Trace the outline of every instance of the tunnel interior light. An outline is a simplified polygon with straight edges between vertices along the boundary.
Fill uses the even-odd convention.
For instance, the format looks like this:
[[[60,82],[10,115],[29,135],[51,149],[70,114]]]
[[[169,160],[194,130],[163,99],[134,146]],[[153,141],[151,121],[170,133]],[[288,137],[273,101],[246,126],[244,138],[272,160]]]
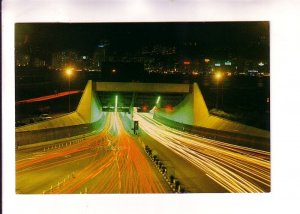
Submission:
[[[118,100],[118,96],[116,94],[115,99],[115,112],[117,112],[117,108]]]
[[[160,95],[157,99],[156,104],[158,104],[160,100]]]

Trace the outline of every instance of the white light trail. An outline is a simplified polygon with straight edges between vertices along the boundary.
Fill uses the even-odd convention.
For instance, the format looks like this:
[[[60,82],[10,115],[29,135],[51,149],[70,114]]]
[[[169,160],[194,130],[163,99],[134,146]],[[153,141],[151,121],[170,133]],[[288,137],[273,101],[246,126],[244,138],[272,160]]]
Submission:
[[[115,112],[117,112],[118,98],[117,94],[115,97]]]
[[[160,100],[160,95],[157,99],[156,104],[158,104]]]
[[[205,173],[212,179],[230,192],[264,192],[264,187],[268,189],[270,186],[270,153],[265,151],[234,145],[214,140],[204,138],[167,127],[160,123],[153,120],[149,114],[143,114],[144,116],[137,114],[140,126],[147,134],[177,154],[196,166]]]

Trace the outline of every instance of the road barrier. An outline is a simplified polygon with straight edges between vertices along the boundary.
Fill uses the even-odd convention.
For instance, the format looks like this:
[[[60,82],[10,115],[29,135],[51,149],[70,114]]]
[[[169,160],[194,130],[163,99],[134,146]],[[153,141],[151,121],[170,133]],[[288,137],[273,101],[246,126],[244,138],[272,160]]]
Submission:
[[[185,191],[185,190],[181,185],[178,179],[175,179],[174,173],[175,174],[175,170],[172,171],[174,172],[172,173],[170,173],[172,170],[170,170],[170,168],[174,168],[171,166],[166,166],[163,161],[159,159],[158,154],[155,150],[153,151],[147,144],[144,148],[147,154],[153,162],[158,169],[161,174],[162,174],[164,178],[167,182],[174,193],[184,193]],[[167,169],[169,168],[169,170]],[[168,175],[169,174],[169,177]]]
[[[102,118],[96,122],[88,124],[84,124],[73,126],[55,128],[29,131],[17,132],[16,133],[16,149],[17,149],[21,146],[25,146],[27,145],[40,143],[42,142],[53,141],[58,139],[69,138],[76,136],[90,133],[96,130],[104,124],[105,120],[105,119]],[[59,145],[54,145],[60,147],[60,143]]]

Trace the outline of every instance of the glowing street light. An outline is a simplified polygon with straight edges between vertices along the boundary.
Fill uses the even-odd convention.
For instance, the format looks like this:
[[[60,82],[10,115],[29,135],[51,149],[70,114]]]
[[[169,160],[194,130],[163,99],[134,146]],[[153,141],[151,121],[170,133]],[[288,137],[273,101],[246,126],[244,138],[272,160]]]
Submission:
[[[70,68],[67,68],[65,72],[66,72],[66,74],[68,77],[69,93],[69,114],[70,112],[70,80],[73,73],[73,69],[74,70],[72,67],[68,67]]]
[[[215,78],[217,81],[217,85],[216,100],[216,109],[218,109],[218,99],[219,101],[218,95],[219,97],[218,93],[219,81],[221,81],[223,77],[223,74],[220,72],[216,72],[215,74]],[[223,102],[223,84],[222,86],[222,104]]]
[[[66,70],[66,74],[69,76],[71,76],[73,72],[73,68],[67,68]]]
[[[217,72],[215,75],[216,80],[218,81],[222,79],[223,75],[221,72]]]

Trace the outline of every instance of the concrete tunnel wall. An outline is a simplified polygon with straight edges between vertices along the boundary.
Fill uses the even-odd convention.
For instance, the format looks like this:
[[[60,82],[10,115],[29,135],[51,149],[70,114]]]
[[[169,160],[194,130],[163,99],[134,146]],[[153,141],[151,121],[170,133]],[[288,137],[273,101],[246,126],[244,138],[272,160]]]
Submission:
[[[89,80],[86,86],[77,108],[74,112],[58,117],[44,121],[16,128],[16,145],[25,145],[40,142],[48,141],[71,136],[82,134],[93,131],[94,128],[100,126],[101,121],[106,121],[103,119],[106,115],[102,110],[102,106],[96,94],[93,90],[93,85],[91,80]]]
[[[172,110],[167,111],[166,109],[160,109],[154,113],[161,118],[165,118],[169,120],[184,124],[200,127],[217,130],[248,135],[251,135],[260,137],[269,138],[271,132],[260,129],[235,122],[221,118],[216,116],[210,115],[200,89],[197,83],[194,83],[192,93],[188,94],[181,103],[180,103]]]

